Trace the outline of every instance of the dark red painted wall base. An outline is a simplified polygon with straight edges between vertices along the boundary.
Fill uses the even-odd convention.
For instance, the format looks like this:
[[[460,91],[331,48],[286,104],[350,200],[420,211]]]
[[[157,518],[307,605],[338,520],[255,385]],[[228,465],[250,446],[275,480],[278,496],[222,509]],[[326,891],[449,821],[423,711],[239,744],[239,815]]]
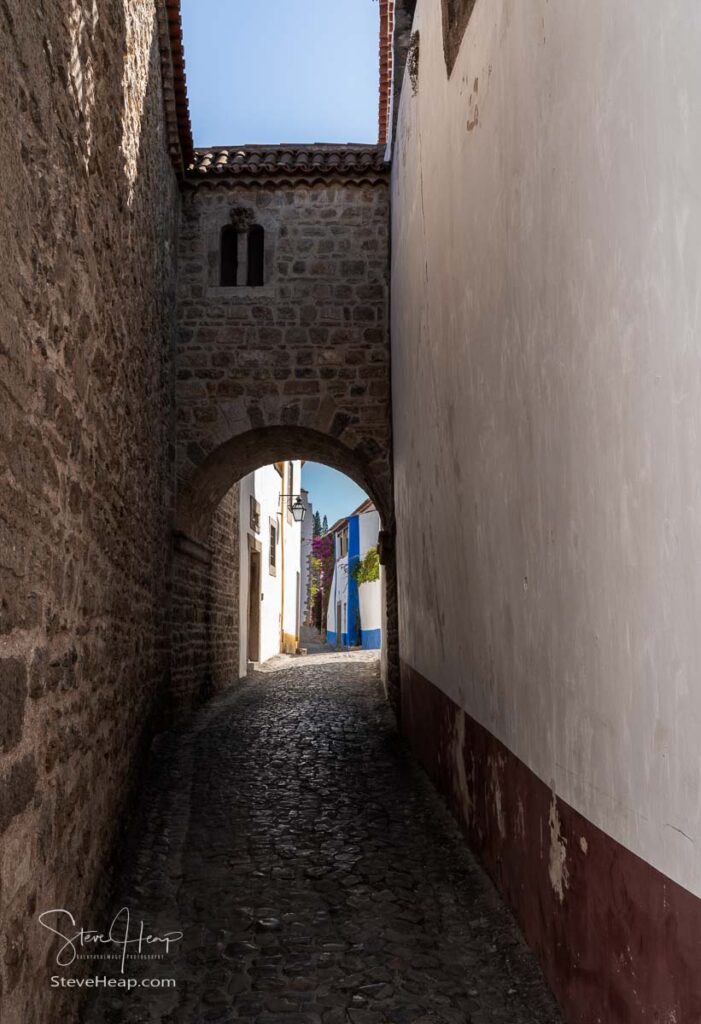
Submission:
[[[409,665],[401,663],[402,729],[414,752],[449,801],[473,847],[516,916],[528,943],[534,948],[568,1024],[701,1024],[701,901],[602,832],[560,799],[501,743]]]

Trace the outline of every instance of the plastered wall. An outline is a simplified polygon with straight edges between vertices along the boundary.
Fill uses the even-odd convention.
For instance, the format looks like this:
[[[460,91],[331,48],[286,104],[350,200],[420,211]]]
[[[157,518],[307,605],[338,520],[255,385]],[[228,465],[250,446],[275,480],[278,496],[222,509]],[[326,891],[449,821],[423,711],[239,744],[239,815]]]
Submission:
[[[279,463],[285,469],[282,476],[275,465],[264,466],[242,479],[240,486],[241,515],[240,522],[241,570],[239,583],[240,625],[241,642],[239,658],[239,676],[245,676],[248,666],[249,642],[249,612],[250,552],[252,545],[260,552],[261,571],[260,582],[260,630],[259,661],[263,662],[280,653],[283,631],[294,640],[296,621],[296,581],[300,566],[301,537],[299,524],[289,522],[286,514],[283,527],[279,513],[282,504],[281,495],[287,493],[287,475],[289,463]],[[274,570],[270,558],[270,524],[275,523],[278,533]],[[250,513],[251,497],[257,502],[260,510],[257,530],[253,528]],[[299,494],[301,467],[299,462],[293,462],[293,485]]]
[[[701,762],[699,758],[701,638],[701,194],[698,185],[701,162],[701,11],[695,0],[564,3],[478,0],[449,80],[443,53],[440,3],[418,0],[414,24],[421,38],[417,84],[402,91],[393,163],[392,369],[401,653],[404,660],[454,700],[589,821],[687,889],[701,895]]]
[[[282,590],[284,594],[283,623],[283,646],[286,653],[291,654],[295,653],[299,643],[300,630],[298,620],[298,611],[301,620],[301,524],[296,522],[289,510],[289,505],[295,498],[284,498],[283,503],[285,510],[284,516],[279,516],[278,520],[281,524],[281,544],[284,550]],[[299,495],[301,490],[301,462],[295,461],[286,463],[284,494]]]

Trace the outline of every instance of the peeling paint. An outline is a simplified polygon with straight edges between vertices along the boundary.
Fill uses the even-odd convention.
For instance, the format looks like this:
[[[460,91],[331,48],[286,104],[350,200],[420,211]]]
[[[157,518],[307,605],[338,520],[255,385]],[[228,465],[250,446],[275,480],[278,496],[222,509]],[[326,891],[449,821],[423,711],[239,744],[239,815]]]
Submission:
[[[569,885],[569,877],[566,862],[566,841],[561,834],[561,823],[558,811],[556,798],[553,793],[549,816],[550,838],[549,875],[551,885],[561,903],[564,901],[565,891]]]
[[[455,768],[455,779],[463,817],[466,823],[470,823],[472,815],[472,801],[469,784],[465,767],[465,716],[461,712],[456,715],[453,745],[453,752]]]
[[[419,77],[420,39],[420,33],[417,31],[412,35],[407,56],[407,63],[406,65],[411,85],[412,95],[414,96],[418,95]]]
[[[496,759],[489,759],[489,765],[490,769],[497,826],[502,839],[506,838],[506,829],[501,782],[501,776],[504,764],[503,759],[499,757]]]
[[[554,786],[543,783],[488,731],[403,660],[402,665],[402,729],[416,755],[457,810],[470,845],[483,860],[497,888],[512,905],[527,942],[538,951],[546,975],[568,1020],[582,1024],[617,1024],[644,1019],[666,1024],[701,1021],[701,976],[698,970],[698,936],[701,932],[701,902],[600,831],[554,793]],[[497,817],[498,802],[509,834],[501,835]],[[470,798],[470,821],[463,820],[467,793]]]
[[[522,799],[519,797],[517,801],[517,811],[515,819],[515,826],[514,830],[516,835],[521,839],[525,839],[526,837],[525,811]]]
[[[444,54],[447,73],[451,75],[469,19],[477,0],[442,0],[442,15]]]

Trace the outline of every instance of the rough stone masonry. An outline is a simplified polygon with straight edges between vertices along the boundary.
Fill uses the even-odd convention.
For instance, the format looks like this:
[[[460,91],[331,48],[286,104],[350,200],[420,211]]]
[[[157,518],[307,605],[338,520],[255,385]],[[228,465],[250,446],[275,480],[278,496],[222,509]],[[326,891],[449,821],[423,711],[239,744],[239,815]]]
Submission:
[[[55,0],[35,3],[7,0],[0,11],[0,188],[0,244],[4,256],[0,292],[0,1020],[9,1024],[72,1019],[49,986],[48,938],[35,921],[40,909],[64,905],[83,920],[99,903],[97,891],[167,666],[163,641],[169,547],[171,375],[178,194],[167,143],[156,5],[146,0]]]
[[[206,566],[217,557],[215,510],[235,482],[256,467],[280,458],[315,458],[352,474],[376,499],[387,528],[391,528],[390,403],[388,324],[388,173],[380,146],[280,145],[197,151],[194,165],[184,184],[178,283],[178,337],[175,374],[178,548],[174,568],[173,690],[184,704],[193,704],[217,687],[217,666],[231,656],[230,636],[211,630],[212,620],[221,614],[222,597]],[[387,602],[390,643],[395,637],[394,575],[388,566]],[[258,277],[250,282],[255,251],[248,251],[252,232],[258,232]],[[233,231],[233,266],[223,267],[227,234]],[[213,662],[192,655],[197,650],[210,650]]]
[[[330,452],[367,486],[387,515],[390,511],[388,292],[388,171],[380,146],[257,147],[197,152],[194,167],[185,181],[178,284],[178,341],[176,375],[177,454],[180,524],[195,534],[244,466],[258,457],[255,443],[252,456],[244,449],[248,433],[282,427],[295,439],[311,431],[323,435]],[[252,287],[240,272],[237,286],[221,284],[222,232],[230,225],[258,226],[264,232],[263,280]],[[245,261],[245,246],[239,245],[239,261]]]
[[[389,365],[387,333],[388,176],[378,147],[282,147],[253,156],[243,175],[238,151],[200,153],[191,167],[177,0],[39,0],[32,4],[4,0],[0,9],[0,184],[0,241],[5,255],[0,290],[0,1018],[4,1024],[74,1019],[76,999],[48,986],[54,949],[35,919],[42,909],[66,906],[86,928],[100,925],[101,891],[147,743],[157,723],[175,707],[193,705],[227,681],[236,662],[236,551],[231,539],[237,516],[236,479],[275,458],[318,458],[354,475],[371,491],[391,528]],[[221,288],[216,279],[222,228],[237,212],[245,212],[265,229],[264,281],[259,287]],[[176,277],[179,261],[179,329],[176,346]]]

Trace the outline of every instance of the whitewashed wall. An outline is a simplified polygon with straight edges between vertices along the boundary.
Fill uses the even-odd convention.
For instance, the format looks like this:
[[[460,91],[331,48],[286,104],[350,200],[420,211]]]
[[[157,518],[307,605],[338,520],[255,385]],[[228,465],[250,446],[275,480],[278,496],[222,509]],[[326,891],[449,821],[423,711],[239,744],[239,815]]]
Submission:
[[[283,629],[287,639],[288,653],[294,653],[299,640],[299,632],[297,622],[297,603],[300,598],[301,574],[301,525],[285,514],[282,525],[282,542],[284,549],[283,583],[284,587],[284,616]],[[301,462],[292,463],[293,474],[292,491],[288,493],[287,469],[285,475],[285,493],[299,494],[301,489]],[[289,503],[285,499],[285,507]]]
[[[269,568],[270,542],[270,520],[275,520],[280,531],[280,495],[285,492],[285,481],[273,465],[260,468],[240,481],[240,535],[241,539],[240,574],[240,676],[246,675],[248,660],[249,549],[250,519],[250,496],[254,495],[260,506],[260,531],[254,535],[261,545],[261,583],[260,660],[264,661],[280,653],[282,628],[283,542],[285,563],[285,632],[293,632],[295,619],[295,595],[296,575],[300,567],[300,525],[284,523],[285,537],[278,542],[276,573],[272,575]],[[295,482],[299,484],[300,462],[294,464]]]
[[[309,500],[308,492],[302,491],[302,497],[306,510],[305,518],[301,525],[301,538],[300,547],[302,610],[302,623],[306,621],[309,615],[310,561],[312,551],[313,529],[313,517],[314,513],[313,506]]]
[[[361,629],[363,636],[363,645],[380,646],[383,621],[382,594],[382,568],[380,578],[375,581],[361,584],[358,589],[359,595]],[[359,538],[360,558],[364,557],[370,549],[377,548],[380,528],[380,517],[378,512],[375,510],[359,514]]]
[[[401,651],[407,661],[454,699],[588,819],[683,885],[701,895],[701,628],[701,6],[696,0],[478,1],[450,81],[446,78],[438,0],[419,0],[414,27],[421,31],[418,92],[403,88],[393,167],[392,346]]]
[[[327,635],[330,633],[345,632],[347,628],[348,566],[348,558],[347,554],[340,558],[338,556],[338,539],[336,535],[335,539],[336,549],[336,558],[330,591],[327,619]],[[337,622],[337,604],[341,604],[341,622]],[[329,642],[335,643],[334,637],[329,637]]]

